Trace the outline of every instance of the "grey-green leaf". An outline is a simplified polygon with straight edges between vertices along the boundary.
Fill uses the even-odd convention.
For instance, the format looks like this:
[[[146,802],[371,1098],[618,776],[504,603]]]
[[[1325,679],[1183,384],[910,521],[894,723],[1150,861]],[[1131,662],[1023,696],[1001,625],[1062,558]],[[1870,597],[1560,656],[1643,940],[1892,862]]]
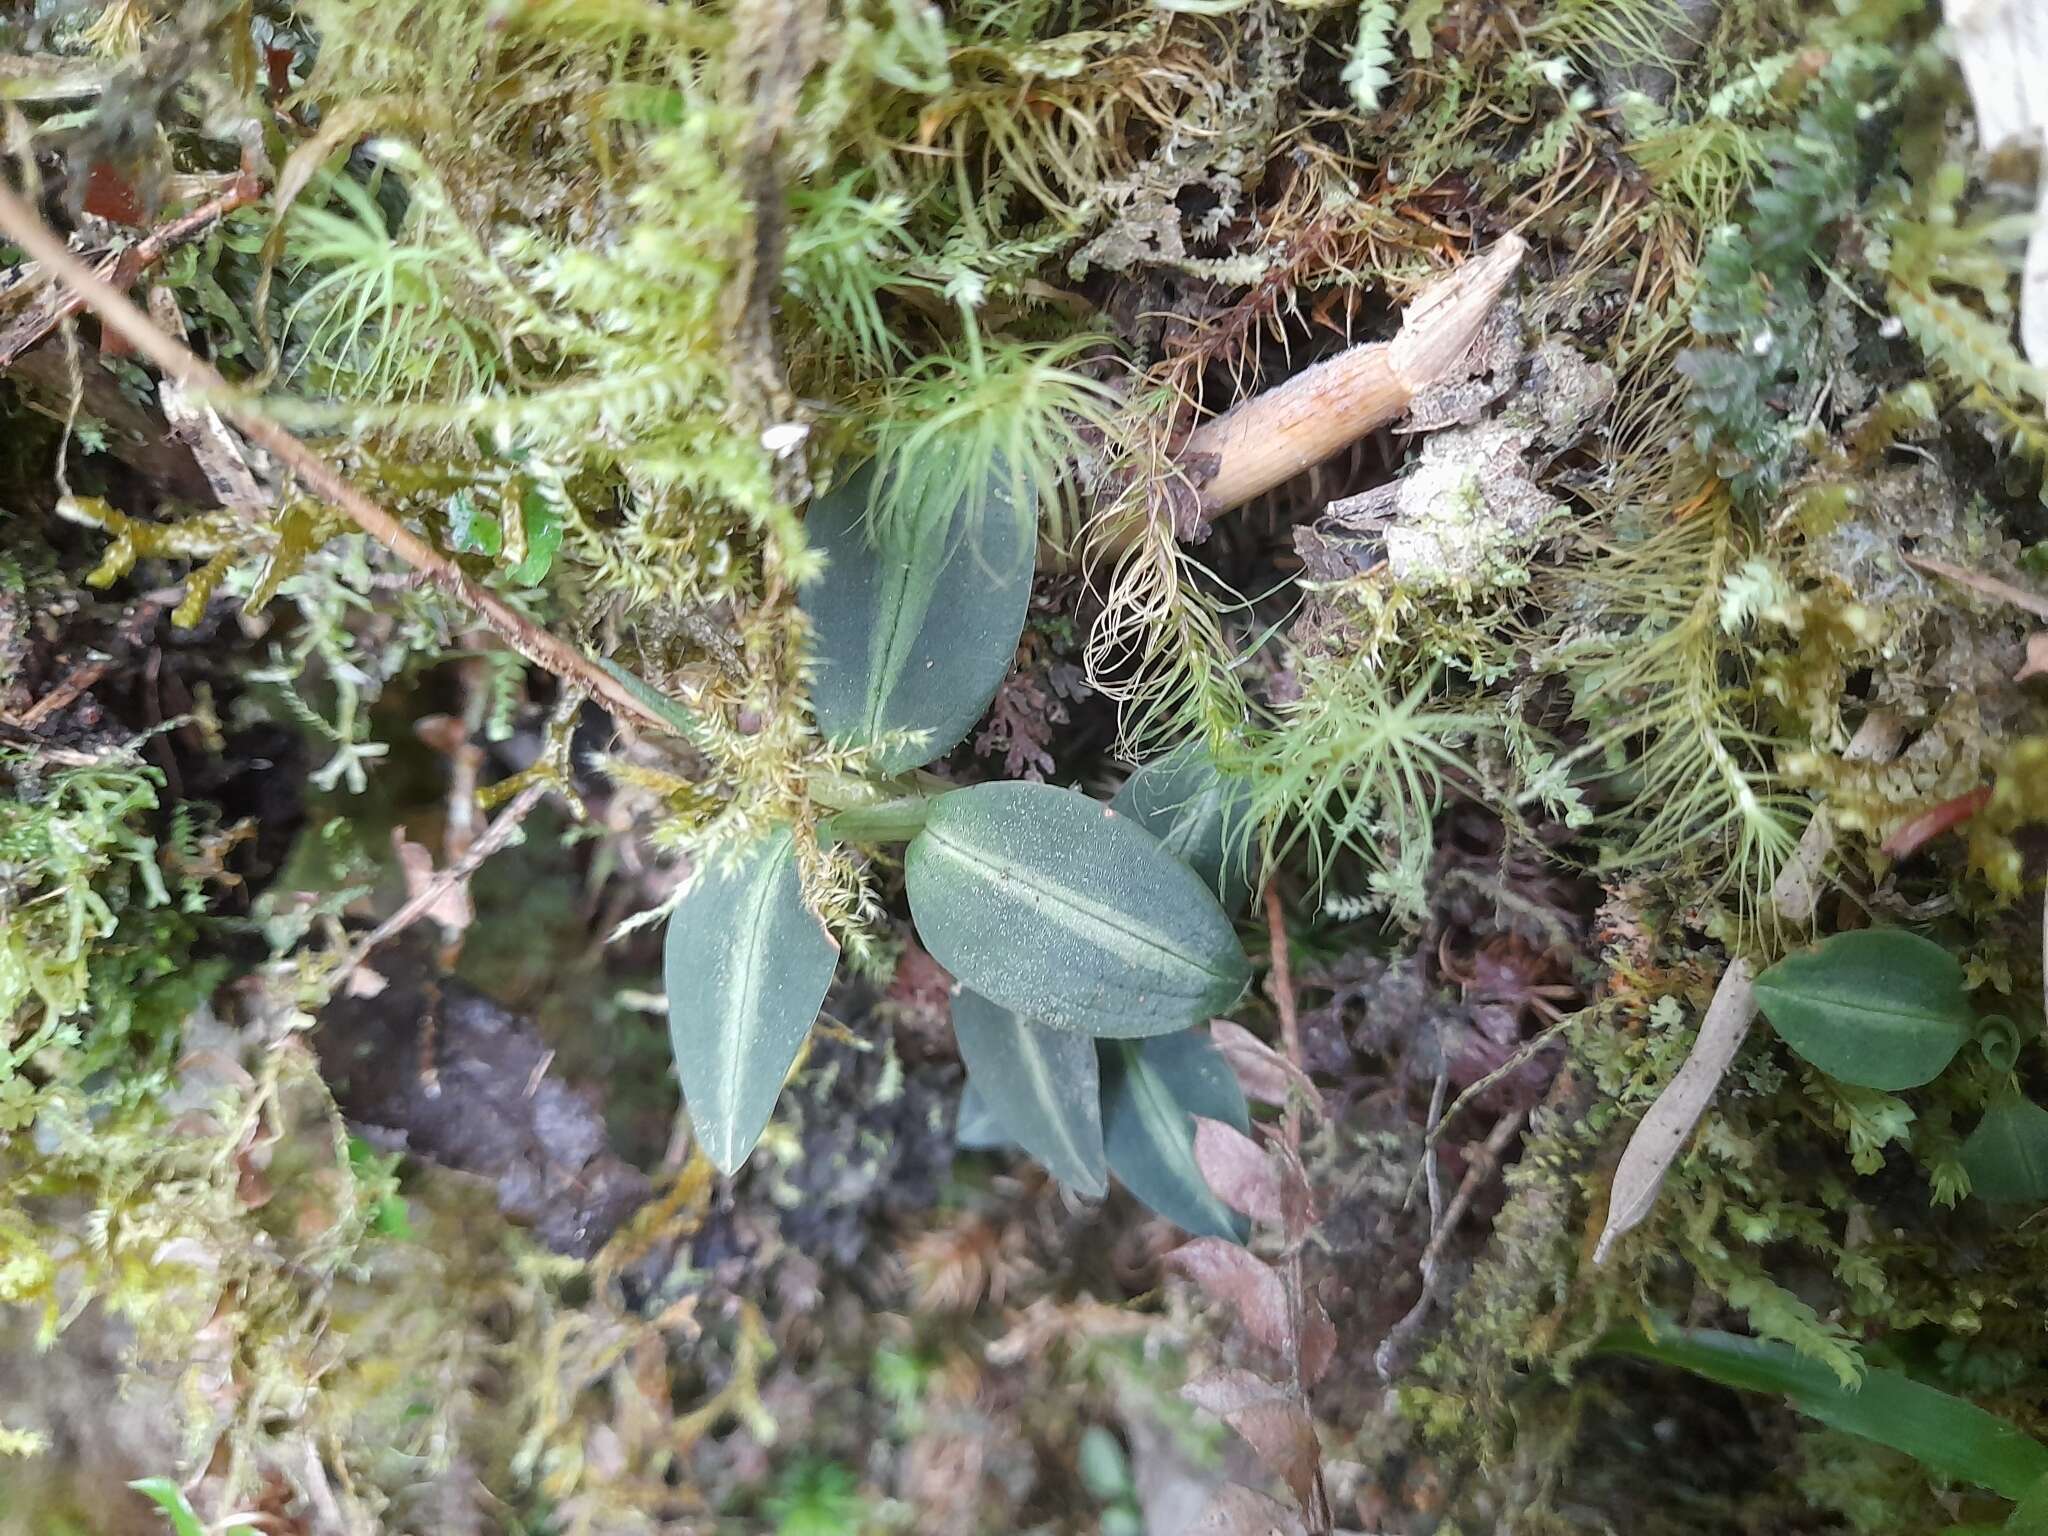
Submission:
[[[1195,1160],[1193,1115],[1217,1120],[1248,1134],[1251,1124],[1245,1097],[1227,1063],[1201,1029],[1156,1038],[1105,1042],[1102,1048],[1104,1141],[1110,1171],[1144,1204],[1192,1234],[1244,1242],[1249,1223],[1223,1203],[1205,1181]]]
[[[1135,820],[1206,881],[1227,912],[1240,912],[1249,899],[1252,882],[1249,804],[1250,784],[1224,777],[1200,742],[1191,742],[1135,771],[1109,803]]]
[[[1044,1164],[1061,1181],[1082,1194],[1101,1197],[1107,1186],[1095,1041],[1083,1035],[1041,1027],[963,987],[952,999],[952,1022],[958,1046],[981,1104],[1008,1139]]]
[[[1962,1164],[1969,1174],[1973,1193],[1986,1201],[1996,1203],[2040,1203],[2048,1200],[2048,1109],[2016,1096],[1992,1105],[1962,1148]]]
[[[956,1119],[955,1144],[957,1148],[969,1150],[990,1150],[1011,1147],[1015,1145],[972,1079],[964,1085]]]
[[[1836,935],[1812,949],[1786,957],[1755,978],[1754,997],[1778,1033],[1794,1051],[1828,1075],[1857,1086],[1892,1092],[1926,1083],[1942,1072],[1976,1027],[1958,960],[1938,944],[1901,929],[1871,929]]]
[[[906,855],[906,883],[912,912],[926,949],[963,984],[1036,1023],[1106,1038],[1168,1034],[1226,1010],[1247,986],[1251,970],[1228,917],[1203,881],[1133,820],[1086,796],[1044,785],[997,782],[942,795]]]
[[[748,851],[733,869],[707,868],[670,916],[665,945],[665,968],[672,1047],[686,1105],[701,1146],[720,1170],[730,1175],[740,1167],[762,1135],[790,1068],[816,1019],[836,967],[837,947],[803,899],[791,833],[782,830]]]
[[[985,709],[1012,662],[1028,606],[1035,559],[1035,507],[1013,503],[1019,481],[1000,469],[983,485],[963,490],[948,474],[920,474],[917,483],[957,502],[918,521],[938,531],[906,550],[879,549],[869,536],[868,515],[875,470],[872,464],[812,503],[806,518],[807,537],[826,558],[826,569],[799,594],[815,635],[812,700],[820,728],[834,742],[862,746],[904,730],[922,734],[879,753],[876,764],[881,773],[898,773],[937,758],[962,739]]]

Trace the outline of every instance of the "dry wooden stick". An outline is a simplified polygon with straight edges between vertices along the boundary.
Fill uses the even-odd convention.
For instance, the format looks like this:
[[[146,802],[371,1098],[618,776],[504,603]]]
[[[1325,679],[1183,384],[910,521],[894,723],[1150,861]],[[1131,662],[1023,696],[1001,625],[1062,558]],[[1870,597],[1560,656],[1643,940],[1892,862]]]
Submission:
[[[228,384],[214,369],[157,327],[137,305],[90,271],[16,194],[0,185],[0,231],[76,292],[83,307],[186,390],[209,397],[244,435],[264,448],[317,494],[339,508],[361,528],[415,569],[417,576],[477,613],[484,623],[521,656],[605,702],[613,710],[666,733],[675,728],[635,696],[623,681],[558,637],[527,619],[494,593],[469,578],[454,561],[403,525],[394,514],[358,489],[301,440],[248,406],[235,402]]]
[[[1401,329],[1391,341],[1361,345],[1306,370],[1195,430],[1183,450],[1188,459],[1215,458],[1215,470],[1200,489],[1199,518],[1204,524],[1327,459],[1375,429],[1400,419],[1416,396],[1452,376],[1522,260],[1526,247],[1521,237],[1508,234],[1486,252],[1433,283],[1406,309]]]

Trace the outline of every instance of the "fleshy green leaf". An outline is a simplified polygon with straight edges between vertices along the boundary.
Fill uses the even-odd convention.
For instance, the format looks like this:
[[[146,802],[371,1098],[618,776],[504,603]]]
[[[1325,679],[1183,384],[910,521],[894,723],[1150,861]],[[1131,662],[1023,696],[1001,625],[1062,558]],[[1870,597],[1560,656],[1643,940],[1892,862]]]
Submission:
[[[452,493],[447,503],[450,547],[457,553],[476,553],[496,557],[502,546],[502,530],[497,517],[479,507],[474,493],[465,488]]]
[[[1113,808],[1133,818],[1204,880],[1228,912],[1240,912],[1249,898],[1252,881],[1249,807],[1250,785],[1224,777],[1199,742],[1192,742],[1134,771],[1110,803]]]
[[[930,474],[917,479],[935,495],[958,496],[958,504],[919,521],[933,532],[901,548],[876,546],[868,522],[874,472],[872,464],[812,503],[806,518],[807,538],[827,559],[823,575],[803,588],[799,600],[816,633],[812,702],[822,733],[835,742],[862,746],[899,731],[922,733],[879,754],[879,771],[893,774],[935,759],[961,740],[982,714],[1011,664],[1025,618],[1035,561],[1035,509],[1010,503],[1018,480],[1003,472],[963,494],[953,476]]]
[[[1786,957],[1756,977],[1754,998],[1789,1047],[1826,1074],[1856,1086],[1891,1091],[1918,1086],[1940,1074],[1976,1027],[1959,961],[1940,945],[1901,929],[1871,929],[1836,935],[1810,950]]]
[[[665,965],[672,1046],[685,1101],[697,1136],[714,1165],[729,1175],[740,1167],[763,1133],[786,1077],[816,1018],[836,967],[837,947],[803,899],[793,838],[782,830],[747,852],[734,869],[708,868],[674,910],[667,931]]]
[[[2009,1423],[1964,1400],[1921,1383],[1897,1370],[1869,1367],[1859,1387],[1845,1387],[1829,1367],[1802,1357],[1786,1345],[1709,1330],[1670,1330],[1652,1338],[1631,1327],[1611,1333],[1600,1342],[1602,1351],[1631,1354],[1680,1367],[1730,1387],[1785,1396],[1795,1408],[1832,1427],[1904,1452],[1936,1471],[1989,1489],[2009,1499],[2023,1499],[2048,1472],[2048,1448]]]
[[[2048,1536],[2048,1475],[2044,1475],[2019,1500],[2002,1529],[2014,1536]]]
[[[971,1077],[963,1088],[956,1121],[955,1142],[957,1147],[969,1150],[990,1150],[1011,1147],[1015,1145]]]
[[[1103,1145],[1096,1043],[1086,1036],[1039,1026],[963,987],[952,999],[952,1023],[961,1054],[982,1102],[1007,1137],[1045,1165],[1060,1180],[1081,1193],[1097,1197],[1106,1192],[1106,1166]]]
[[[511,579],[521,585],[531,586],[543,581],[565,536],[562,510],[540,491],[530,491],[523,497],[520,514],[525,544],[525,554],[509,573]]]
[[[1193,1115],[1218,1120],[1248,1134],[1251,1120],[1243,1093],[1223,1058],[1201,1029],[1148,1039],[1109,1041],[1103,1047],[1103,1131],[1109,1169],[1138,1199],[1195,1236],[1212,1236],[1242,1242],[1250,1227],[1224,1204],[1206,1183],[1195,1160]]]
[[[178,1485],[169,1477],[155,1476],[132,1481],[127,1485],[153,1502],[163,1511],[175,1536],[205,1536],[205,1528]]]
[[[1992,1105],[1964,1145],[1960,1156],[1971,1181],[1972,1192],[1988,1202],[2033,1203],[2048,1201],[2048,1109],[2017,1096]]]
[[[1037,1023],[1104,1037],[1137,1037],[1171,1033],[1226,1009],[1243,993],[1251,971],[1228,918],[1202,880],[1133,820],[1086,796],[1045,785],[998,782],[942,795],[906,855],[906,882],[912,912],[927,950],[963,984]]]

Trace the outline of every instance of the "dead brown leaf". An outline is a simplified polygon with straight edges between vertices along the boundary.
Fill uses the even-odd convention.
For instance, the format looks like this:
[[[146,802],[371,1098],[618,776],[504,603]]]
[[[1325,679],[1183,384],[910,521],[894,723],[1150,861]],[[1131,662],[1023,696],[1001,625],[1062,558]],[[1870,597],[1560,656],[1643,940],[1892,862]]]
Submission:
[[[452,937],[467,931],[475,916],[467,881],[463,879],[441,881],[435,870],[430,850],[405,838],[402,829],[394,828],[392,834],[393,846],[403,873],[409,900],[431,893],[431,897],[419,915],[437,920],[445,936]]]
[[[1180,1396],[1188,1402],[1222,1420],[1252,1404],[1286,1396],[1281,1386],[1251,1371],[1240,1368],[1222,1367],[1207,1372],[1189,1381],[1181,1388]]]
[[[2009,582],[1945,561],[1930,557],[1908,554],[1903,557],[1907,564],[1922,571],[1970,588],[1982,595],[2020,609],[2042,619],[2048,619],[2048,598]]]
[[[1278,1224],[1284,1219],[1284,1187],[1272,1156],[1256,1142],[1227,1123],[1195,1116],[1194,1156],[1204,1179],[1224,1203],[1258,1221]]]
[[[1244,1327],[1256,1340],[1284,1356],[1287,1352],[1291,1333],[1285,1285],[1273,1268],[1240,1246],[1217,1237],[1196,1238],[1168,1255],[1166,1264],[1195,1283],[1210,1300],[1233,1310]]]
[[[1194,1529],[1196,1536],[1274,1536],[1305,1536],[1305,1528],[1298,1514],[1268,1496],[1240,1484],[1229,1484],[1219,1491]]]
[[[1211,1023],[1211,1039],[1231,1068],[1248,1097],[1278,1107],[1286,1106],[1291,1088],[1312,1110],[1321,1103],[1306,1075],[1271,1046],[1234,1021],[1219,1018]]]
[[[1277,1396],[1266,1401],[1252,1403],[1226,1416],[1225,1423],[1245,1440],[1267,1470],[1282,1480],[1305,1508],[1314,1503],[1314,1480],[1320,1463],[1319,1446],[1313,1425],[1303,1407],[1290,1399]]]

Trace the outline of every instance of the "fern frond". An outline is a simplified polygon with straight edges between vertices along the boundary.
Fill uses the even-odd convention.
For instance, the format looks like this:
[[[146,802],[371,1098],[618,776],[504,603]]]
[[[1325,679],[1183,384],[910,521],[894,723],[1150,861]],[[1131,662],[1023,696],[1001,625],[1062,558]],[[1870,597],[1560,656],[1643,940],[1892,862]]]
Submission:
[[[934,510],[947,515],[975,489],[1005,480],[1011,507],[1037,505],[1046,537],[1059,545],[1071,535],[1075,500],[1073,467],[1114,430],[1120,402],[1107,385],[1066,365],[1103,346],[1100,338],[1084,334],[1051,344],[980,340],[970,316],[965,356],[942,354],[917,363],[892,380],[882,403],[878,442],[877,493],[871,511],[876,539],[898,547],[947,532],[927,525]]]
[[[1426,676],[1400,693],[1386,674],[1364,658],[1303,655],[1297,662],[1301,697],[1278,711],[1271,729],[1219,755],[1223,766],[1247,783],[1254,820],[1263,830],[1269,860],[1304,850],[1320,883],[1343,854],[1364,862],[1371,891],[1398,921],[1419,921],[1426,904],[1424,877],[1434,848],[1433,825],[1454,781],[1469,787],[1483,780],[1464,749],[1502,724],[1499,709],[1484,703],[1459,704],[1441,696],[1435,676]]]
[[[1358,28],[1341,76],[1359,110],[1369,115],[1380,110],[1382,94],[1391,83],[1394,52],[1392,39],[1397,17],[1394,0],[1367,0],[1359,9]]]
[[[468,274],[456,266],[445,243],[393,230],[370,190],[350,178],[333,178],[326,184],[339,209],[304,203],[295,209],[289,229],[288,255],[301,272],[318,273],[294,306],[287,323],[304,338],[299,366],[321,391],[405,403],[446,393],[482,394],[499,377],[498,350],[490,336],[467,317],[460,295]]]
[[[1178,542],[1163,515],[1147,521],[1128,548],[1115,557],[1102,581],[1102,610],[1091,631],[1084,658],[1090,686],[1119,707],[1120,751],[1133,761],[1144,760],[1195,736],[1213,748],[1248,723],[1250,707],[1239,671],[1241,658],[1225,633],[1221,615],[1244,601],[1221,587]],[[1140,473],[1130,494],[1102,514],[1104,527],[1142,515],[1148,477]]]
[[[1786,788],[1772,764],[1777,743],[1749,723],[1756,712],[1743,672],[1741,652],[1721,626],[1724,582],[1740,560],[1733,517],[1723,494],[1705,509],[1629,546],[1606,549],[1565,578],[1576,590],[1571,602],[1579,611],[1600,614],[1598,631],[1575,634],[1559,649],[1560,665],[1570,678],[1589,736],[1574,755],[1581,767],[1606,783],[1619,802],[1595,822],[1613,841],[1612,864],[1700,877],[1706,895],[1733,895],[1739,915],[1767,916],[1769,886],[1796,843],[1810,808]]]

